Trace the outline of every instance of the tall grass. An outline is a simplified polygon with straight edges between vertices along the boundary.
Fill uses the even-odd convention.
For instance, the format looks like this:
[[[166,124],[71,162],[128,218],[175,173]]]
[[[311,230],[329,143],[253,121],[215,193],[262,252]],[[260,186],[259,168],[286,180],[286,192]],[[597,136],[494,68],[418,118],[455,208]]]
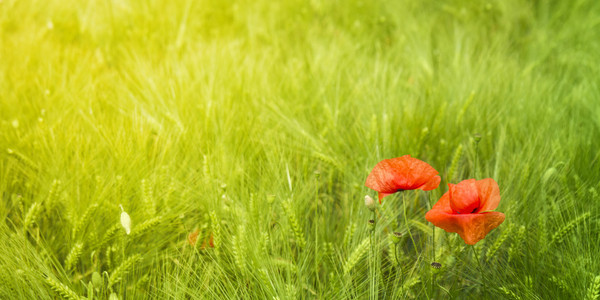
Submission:
[[[0,298],[168,298],[257,299],[436,298],[597,299],[599,271],[600,151],[600,5],[595,1],[279,1],[4,1],[0,2],[0,218]],[[471,250],[456,235],[432,228],[423,215],[447,189],[446,183],[473,177],[493,177],[500,185],[502,200],[498,209],[508,216],[505,222]],[[377,161],[408,154],[428,162],[443,175],[439,190],[386,197],[372,240],[366,223],[373,215],[364,205],[365,178]],[[120,225],[121,204],[131,217],[131,235]],[[401,239],[390,243],[392,231],[399,231]],[[195,244],[187,236],[198,229]],[[476,152],[474,134],[482,136]],[[435,258],[441,269],[430,267]]]

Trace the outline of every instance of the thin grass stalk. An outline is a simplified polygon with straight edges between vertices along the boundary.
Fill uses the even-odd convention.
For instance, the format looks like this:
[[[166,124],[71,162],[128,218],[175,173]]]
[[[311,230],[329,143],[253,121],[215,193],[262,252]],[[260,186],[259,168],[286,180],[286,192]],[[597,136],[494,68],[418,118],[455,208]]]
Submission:
[[[412,242],[414,249],[415,253],[417,250],[417,248],[416,243],[414,239],[410,230],[410,227],[407,216],[406,203],[405,195],[406,191],[401,191],[402,195],[403,199],[402,199],[405,225],[409,236]]]
[[[369,236],[370,245],[369,262],[369,281],[370,279],[369,298],[372,299],[376,299],[376,293],[375,289],[377,277],[375,267],[376,264],[375,259],[376,252],[375,245],[373,240],[377,222],[376,219],[376,214],[373,210],[373,219],[368,221],[370,231]]]
[[[475,245],[472,245],[468,248],[471,248],[477,262],[478,267],[480,274],[481,279],[483,284],[483,291],[484,297],[487,290],[487,287],[486,280],[482,266],[476,250],[475,247]]]

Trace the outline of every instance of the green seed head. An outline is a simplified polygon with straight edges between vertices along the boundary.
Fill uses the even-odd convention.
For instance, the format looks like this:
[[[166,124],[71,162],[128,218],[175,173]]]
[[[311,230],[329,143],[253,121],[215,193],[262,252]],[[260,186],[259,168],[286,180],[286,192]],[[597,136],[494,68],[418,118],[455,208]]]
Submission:
[[[369,221],[368,219],[368,224],[367,224],[369,229],[372,230],[374,230],[375,226],[375,220],[371,219]]]
[[[398,244],[400,242],[402,235],[400,232],[393,232],[392,236],[392,240],[394,244]]]

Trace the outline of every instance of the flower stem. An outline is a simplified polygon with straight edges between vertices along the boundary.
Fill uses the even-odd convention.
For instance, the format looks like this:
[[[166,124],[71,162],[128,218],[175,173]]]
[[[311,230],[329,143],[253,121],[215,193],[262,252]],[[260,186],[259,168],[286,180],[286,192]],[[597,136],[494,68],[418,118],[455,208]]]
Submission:
[[[400,247],[399,246],[400,243],[396,243],[398,244],[394,244],[395,250],[394,252],[397,265],[396,268],[396,275],[400,274],[400,292],[402,296],[403,294],[404,276],[403,277],[401,265],[399,260],[398,253]]]
[[[406,207],[405,191],[402,192],[403,198],[403,205],[405,224],[406,228],[413,245],[415,253],[417,250],[416,244],[411,233],[410,228],[408,221]]]
[[[480,273],[481,280],[483,285],[483,290],[484,296],[487,289],[486,282],[483,269],[476,250],[475,249],[475,245],[472,245],[471,248],[477,261],[478,266]]]
[[[475,154],[476,154],[474,167],[475,171],[474,169],[475,174],[475,178],[479,178],[478,157],[478,147],[479,141],[476,137],[475,144]]]
[[[437,262],[436,261],[435,254],[436,256],[435,249],[435,226],[432,226],[432,252],[433,262]],[[435,272],[433,272],[432,279],[432,284],[431,289],[432,287],[432,296],[433,294],[435,289],[436,281],[436,276]]]
[[[373,239],[376,227],[377,222],[376,219],[376,214],[377,213],[373,212],[373,219],[372,219],[374,222],[370,232],[370,245],[371,249],[370,253],[369,262],[370,270],[369,268],[370,274],[370,292],[369,299],[376,299],[376,293],[375,289],[376,279],[376,273],[375,269],[376,261],[375,255],[376,253],[375,244],[373,243]]]
[[[435,227],[432,223],[432,254],[433,262],[436,262],[436,256],[435,241],[436,243],[435,236]],[[432,296],[433,294],[435,289],[436,281],[436,274],[437,273],[433,272],[432,281]],[[427,203],[429,203],[430,199],[430,195],[428,193],[428,199]],[[431,208],[430,206],[429,210]]]
[[[315,253],[314,262],[315,274],[316,278],[315,285],[318,287],[320,281],[319,278],[319,266],[318,262],[319,254],[318,249],[319,251],[318,236],[318,222],[320,218],[319,217],[319,185],[320,173],[315,173],[316,196],[315,201],[316,207],[315,211],[316,211],[315,215],[316,219],[314,223],[315,223],[315,232],[314,230],[315,238]]]

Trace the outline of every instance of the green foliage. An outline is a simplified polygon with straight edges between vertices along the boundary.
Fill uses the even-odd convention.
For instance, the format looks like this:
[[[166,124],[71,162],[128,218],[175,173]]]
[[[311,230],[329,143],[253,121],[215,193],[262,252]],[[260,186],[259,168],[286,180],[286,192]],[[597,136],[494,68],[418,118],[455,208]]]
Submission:
[[[215,211],[211,211],[210,214],[210,221],[213,234],[215,252],[218,256],[220,252],[221,251],[223,238],[222,233],[220,220],[217,215]]]
[[[0,1],[0,218],[0,299],[92,298],[97,299],[368,299],[598,299],[600,215],[600,86],[600,2],[591,0],[565,1],[406,1],[203,1],[58,1]],[[473,177],[492,177],[499,183],[502,200],[497,210],[506,214],[506,221],[470,250],[456,234],[432,230],[423,215],[451,184]],[[371,243],[366,223],[374,214],[364,206],[364,195],[376,195],[363,185],[367,174],[378,161],[407,154],[427,161],[440,172],[443,184],[433,192],[405,191],[405,197],[388,196],[375,212],[377,223]],[[121,204],[133,220],[130,236],[120,226]],[[394,242],[386,237],[396,231],[403,235]],[[188,237],[198,228],[196,245]],[[433,259],[444,266],[432,271]]]

